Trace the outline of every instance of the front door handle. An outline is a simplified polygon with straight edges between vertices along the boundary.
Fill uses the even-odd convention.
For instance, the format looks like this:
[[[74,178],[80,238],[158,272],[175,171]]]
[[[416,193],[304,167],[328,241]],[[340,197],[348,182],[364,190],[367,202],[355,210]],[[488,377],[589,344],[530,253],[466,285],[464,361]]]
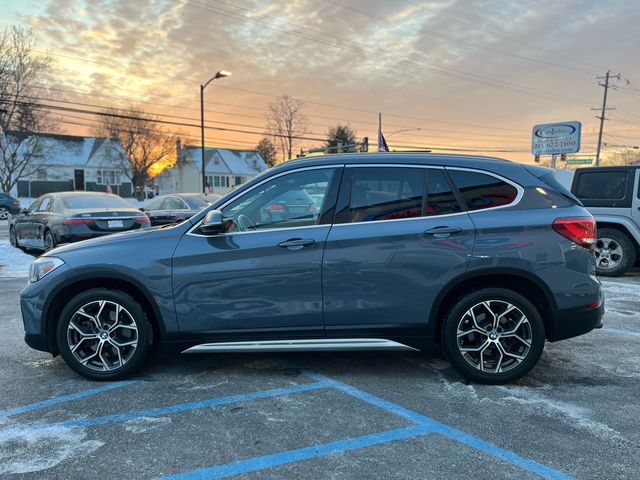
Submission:
[[[425,235],[431,235],[437,238],[445,238],[450,236],[450,235],[462,232],[462,227],[458,227],[438,226],[440,227],[435,227],[424,232]]]
[[[281,242],[277,244],[278,247],[285,248],[289,250],[299,250],[307,246],[311,245],[315,243],[315,241],[311,239],[306,239],[294,238]]]

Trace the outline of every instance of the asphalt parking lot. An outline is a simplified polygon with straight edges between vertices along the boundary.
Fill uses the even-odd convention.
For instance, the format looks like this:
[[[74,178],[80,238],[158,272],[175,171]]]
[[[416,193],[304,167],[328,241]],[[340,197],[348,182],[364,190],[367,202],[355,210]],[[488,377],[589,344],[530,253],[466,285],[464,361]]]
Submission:
[[[491,478],[638,478],[640,463],[640,275],[606,281],[606,328],[578,338],[548,345],[540,363],[528,377],[510,386],[496,387],[467,384],[443,358],[404,353],[233,354],[157,356],[139,377],[122,383],[94,383],[78,377],[57,358],[30,349],[23,343],[18,294],[26,279],[1,279],[0,322],[0,476],[11,478],[235,478],[240,479]]]

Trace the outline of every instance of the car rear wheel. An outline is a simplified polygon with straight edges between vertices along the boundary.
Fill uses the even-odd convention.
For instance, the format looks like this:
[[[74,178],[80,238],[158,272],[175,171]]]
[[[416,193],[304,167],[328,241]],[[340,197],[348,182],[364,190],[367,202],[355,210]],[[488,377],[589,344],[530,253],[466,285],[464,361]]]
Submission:
[[[598,230],[598,236],[595,247],[596,265],[596,273],[601,276],[620,276],[624,274],[634,266],[636,257],[635,246],[627,235],[616,229],[604,228]]]
[[[57,246],[57,243],[53,234],[50,230],[45,231],[45,232],[43,240],[44,244],[45,251],[47,252],[53,249]]]
[[[5,207],[0,207],[0,220],[7,220],[9,217],[9,210]]]
[[[538,361],[544,348],[545,340],[544,324],[537,309],[523,296],[511,290],[499,288],[487,288],[468,293],[456,301],[445,317],[443,327],[443,344],[446,355],[457,370],[470,380],[487,384],[504,384],[520,378],[532,369]]]
[[[126,378],[143,365],[151,351],[152,343],[152,329],[142,307],[128,295],[122,292],[106,289],[93,289],[82,293],[73,298],[62,311],[56,330],[56,334],[59,351],[68,366],[81,375],[94,380],[115,380]]]

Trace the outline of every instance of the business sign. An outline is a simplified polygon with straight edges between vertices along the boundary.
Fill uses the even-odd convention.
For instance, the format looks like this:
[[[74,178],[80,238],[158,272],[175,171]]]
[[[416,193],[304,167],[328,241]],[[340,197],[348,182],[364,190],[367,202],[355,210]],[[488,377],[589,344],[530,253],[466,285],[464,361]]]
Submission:
[[[535,155],[551,155],[567,153],[574,153],[578,152],[580,148],[581,132],[581,123],[577,121],[571,121],[559,123],[534,125],[533,129],[532,140],[532,153]]]
[[[593,160],[592,158],[569,158],[566,163],[575,165],[578,164],[592,164]]]

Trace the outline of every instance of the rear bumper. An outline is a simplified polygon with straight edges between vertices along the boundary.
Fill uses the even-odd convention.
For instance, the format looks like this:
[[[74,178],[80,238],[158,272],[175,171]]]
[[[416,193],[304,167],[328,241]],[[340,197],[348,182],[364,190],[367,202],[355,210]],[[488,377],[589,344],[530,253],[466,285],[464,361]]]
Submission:
[[[602,303],[596,308],[567,309],[558,311],[556,317],[552,330],[548,340],[552,342],[570,338],[585,334],[596,328],[601,328],[603,325],[603,318],[605,310],[604,301],[602,298]]]

